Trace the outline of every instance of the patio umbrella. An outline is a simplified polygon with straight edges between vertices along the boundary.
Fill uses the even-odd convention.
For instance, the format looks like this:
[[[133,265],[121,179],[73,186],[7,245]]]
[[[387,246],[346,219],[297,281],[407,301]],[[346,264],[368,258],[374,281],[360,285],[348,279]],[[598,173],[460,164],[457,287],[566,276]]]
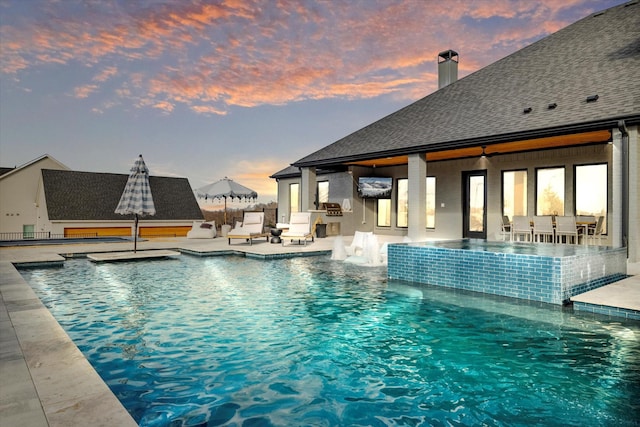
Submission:
[[[120,200],[115,212],[116,214],[127,215],[134,214],[135,218],[134,223],[135,232],[134,233],[134,253],[137,249],[138,221],[140,216],[151,215],[155,215],[156,211],[153,200],[149,183],[149,173],[141,154],[139,156],[132,168]]]
[[[234,181],[225,176],[224,178],[211,184],[196,189],[196,195],[201,198],[208,199],[224,199],[224,223],[227,224],[227,200],[229,197],[232,201],[237,198],[239,200],[256,200],[258,196],[257,192]]]

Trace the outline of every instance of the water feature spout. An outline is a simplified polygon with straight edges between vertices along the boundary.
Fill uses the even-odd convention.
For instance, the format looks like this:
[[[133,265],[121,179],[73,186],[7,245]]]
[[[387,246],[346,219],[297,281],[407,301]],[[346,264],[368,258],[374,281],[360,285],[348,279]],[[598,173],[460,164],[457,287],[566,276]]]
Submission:
[[[345,246],[342,235],[340,235],[335,238],[333,245],[331,256],[331,260],[344,260],[347,258],[347,254]]]

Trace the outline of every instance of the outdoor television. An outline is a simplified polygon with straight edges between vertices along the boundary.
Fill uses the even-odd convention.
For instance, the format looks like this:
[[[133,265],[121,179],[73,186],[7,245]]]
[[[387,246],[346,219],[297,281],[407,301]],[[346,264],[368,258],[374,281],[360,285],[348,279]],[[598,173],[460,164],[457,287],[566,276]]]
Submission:
[[[358,195],[362,198],[372,198],[376,199],[383,198],[391,198],[393,178],[389,177],[375,177],[359,177],[358,184]]]

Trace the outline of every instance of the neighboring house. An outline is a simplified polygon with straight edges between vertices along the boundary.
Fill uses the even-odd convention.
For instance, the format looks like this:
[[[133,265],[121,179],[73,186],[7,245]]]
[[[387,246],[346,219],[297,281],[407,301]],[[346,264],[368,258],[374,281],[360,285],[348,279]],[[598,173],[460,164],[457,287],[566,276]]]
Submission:
[[[24,234],[29,235],[37,231],[36,226],[38,219],[37,195],[41,184],[41,169],[49,169],[68,170],[70,169],[50,155],[46,154],[21,166],[13,168],[2,168],[0,178],[0,233],[12,233],[16,237]]]
[[[0,222],[0,234],[6,239],[21,237],[24,232],[27,238],[52,235],[69,237],[76,236],[131,236],[133,232],[133,215],[118,215],[115,211],[129,175],[73,171],[48,156],[44,156],[48,161],[35,161],[4,175],[0,176],[0,195],[2,199],[2,218]],[[185,236],[195,220],[203,220],[203,216],[187,179],[151,176],[149,180],[156,211],[156,215],[140,217],[139,235],[143,237],[164,236]]]
[[[604,243],[614,246],[628,246],[629,261],[638,262],[640,245],[640,221],[638,183],[640,104],[640,2],[634,1],[589,16],[456,82],[458,55],[455,51],[442,52],[438,57],[441,88],[435,92],[295,162],[271,176],[278,181],[278,203],[281,220],[298,210],[316,210],[317,200],[350,204],[354,210],[339,217],[324,217],[324,221],[337,224],[342,234],[351,234],[357,230],[393,235],[407,235],[413,240],[468,237],[499,239],[502,215],[597,215],[605,218]],[[390,196],[367,199],[359,196],[364,187],[360,177],[377,177],[380,185],[385,184],[381,178],[391,178],[392,191]]]

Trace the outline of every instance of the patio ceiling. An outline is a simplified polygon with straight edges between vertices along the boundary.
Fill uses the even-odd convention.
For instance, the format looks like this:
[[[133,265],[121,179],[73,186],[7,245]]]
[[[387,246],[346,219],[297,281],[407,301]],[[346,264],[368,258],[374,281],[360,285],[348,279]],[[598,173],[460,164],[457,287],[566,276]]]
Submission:
[[[600,143],[608,143],[611,139],[611,132],[607,130],[602,130],[575,134],[549,137],[501,143],[486,145],[484,151],[487,156],[548,149]],[[483,150],[482,146],[474,146],[463,148],[430,152],[426,153],[426,159],[428,162],[466,158],[481,157]],[[401,155],[399,156],[385,157],[345,163],[348,165],[354,165],[370,167],[381,167],[388,166],[403,165],[408,163],[408,155]]]

